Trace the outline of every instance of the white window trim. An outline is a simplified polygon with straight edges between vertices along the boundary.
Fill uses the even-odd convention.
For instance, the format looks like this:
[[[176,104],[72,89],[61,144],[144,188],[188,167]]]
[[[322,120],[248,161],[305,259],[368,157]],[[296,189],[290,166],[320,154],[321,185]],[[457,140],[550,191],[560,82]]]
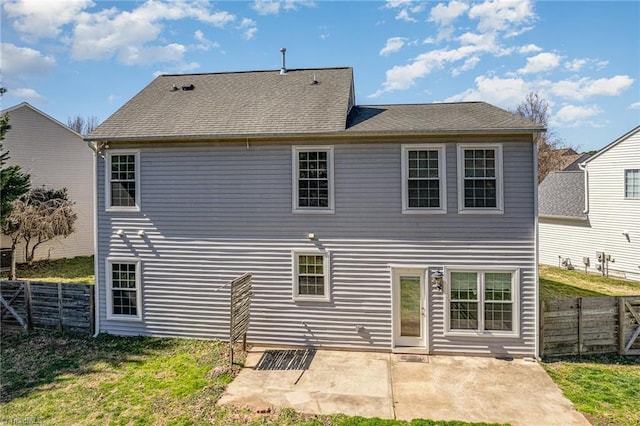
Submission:
[[[458,214],[504,214],[503,165],[503,161],[502,144],[457,144],[457,163],[458,197]],[[480,208],[464,207],[464,149],[494,149],[496,152],[496,207],[484,208]]]
[[[446,214],[447,210],[446,170],[446,145],[442,144],[402,144],[402,214]],[[438,150],[438,170],[440,198],[440,208],[412,208],[408,206],[408,154],[410,150]]]
[[[292,212],[298,214],[335,214],[334,166],[334,147],[330,145],[305,145],[303,146],[292,146]],[[328,188],[329,194],[328,207],[324,208],[308,207],[300,207],[298,204],[298,174],[298,152],[320,152],[322,151],[327,152],[328,164]]]
[[[330,252],[326,250],[315,250],[311,249],[297,250],[292,250],[292,286],[293,302],[331,302],[331,265]],[[298,259],[300,255],[323,256],[324,282],[324,296],[300,295],[299,293],[298,280]]]
[[[453,267],[451,268],[445,268],[445,282],[443,288],[443,292],[445,296],[445,327],[444,334],[448,337],[497,337],[516,338],[520,337],[520,276],[519,269],[515,268],[506,268],[494,267],[490,268],[472,267]],[[478,297],[479,314],[477,330],[462,330],[450,328],[450,313],[451,295],[450,291],[451,275],[452,272],[473,272],[485,274],[494,272],[499,273],[503,273],[508,272],[512,274],[512,302],[513,328],[511,331],[493,330],[484,330],[484,286],[479,286]]]
[[[631,172],[639,170],[640,169],[635,168],[632,168],[628,169],[624,169],[624,177],[623,175],[624,183],[624,193],[623,195],[624,199],[629,200],[636,200],[640,199],[640,195],[638,196],[628,196],[627,176],[627,172]]]
[[[140,150],[110,150],[106,153],[105,158],[105,211],[109,212],[112,211],[129,211],[138,212],[141,210],[140,205],[140,163],[139,159],[140,155]],[[135,185],[136,189],[135,198],[135,206],[111,206],[111,161],[114,155],[135,155]]]
[[[105,261],[105,279],[107,320],[129,321],[136,322],[142,322],[142,296],[141,273],[141,262],[139,258],[124,258],[108,257]],[[114,263],[129,264],[136,264],[136,307],[137,315],[131,315],[113,314],[112,271],[112,266]]]

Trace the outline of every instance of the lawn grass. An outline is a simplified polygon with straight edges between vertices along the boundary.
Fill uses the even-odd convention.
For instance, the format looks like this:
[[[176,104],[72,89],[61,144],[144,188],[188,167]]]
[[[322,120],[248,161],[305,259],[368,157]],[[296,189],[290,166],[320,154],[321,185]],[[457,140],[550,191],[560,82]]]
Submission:
[[[354,417],[343,415],[319,416],[300,414],[288,408],[270,414],[259,414],[245,409],[215,405],[226,386],[239,371],[240,366],[228,367],[228,345],[219,341],[206,341],[187,339],[124,337],[101,335],[95,338],[37,332],[30,335],[3,333],[0,338],[0,423],[15,424],[82,425],[106,424],[111,425],[295,425],[394,426],[413,425],[464,426],[473,423],[418,420],[412,422]],[[236,360],[245,362],[240,355]]]
[[[540,265],[539,269],[540,289],[540,299],[545,300],[567,297],[584,297],[607,296],[640,295],[640,282],[608,277],[603,277],[599,275],[589,274],[576,270],[573,271],[545,265]]]
[[[42,281],[47,282],[78,283],[95,284],[94,267],[94,256],[85,256],[68,259],[47,260],[35,262],[32,266],[25,264],[19,264],[16,271],[17,279],[22,280]],[[2,273],[2,278],[8,277],[7,273]]]
[[[544,368],[568,399],[572,401],[576,408],[587,416],[593,425],[623,425],[634,426],[640,424],[640,357],[609,355],[565,357],[559,360],[542,363]]]

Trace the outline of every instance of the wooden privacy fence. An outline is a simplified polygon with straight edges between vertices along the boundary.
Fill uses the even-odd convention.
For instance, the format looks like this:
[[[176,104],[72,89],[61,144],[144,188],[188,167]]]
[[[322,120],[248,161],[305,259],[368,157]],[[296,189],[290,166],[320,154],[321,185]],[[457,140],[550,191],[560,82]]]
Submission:
[[[2,327],[13,328],[20,327],[27,330],[34,329],[55,329],[63,331],[86,333],[93,333],[94,286],[86,284],[54,283],[19,281],[0,281],[0,319]]]
[[[617,353],[621,355],[640,355],[640,296],[612,296],[610,297],[590,297],[547,300],[541,302],[540,329],[540,344],[541,356],[575,355],[605,353]]]

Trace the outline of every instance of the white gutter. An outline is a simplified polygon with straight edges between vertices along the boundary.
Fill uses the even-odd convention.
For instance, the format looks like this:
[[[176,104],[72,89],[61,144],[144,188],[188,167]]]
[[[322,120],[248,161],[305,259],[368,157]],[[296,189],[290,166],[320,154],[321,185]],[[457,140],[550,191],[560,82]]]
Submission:
[[[93,338],[97,337],[100,331],[100,310],[98,276],[99,278],[98,269],[98,222],[97,218],[98,206],[97,188],[98,176],[98,169],[97,165],[98,159],[98,144],[94,142],[88,141],[87,143],[89,147],[93,152],[93,172],[94,176],[93,189],[93,204],[94,248],[94,299],[94,330]]]

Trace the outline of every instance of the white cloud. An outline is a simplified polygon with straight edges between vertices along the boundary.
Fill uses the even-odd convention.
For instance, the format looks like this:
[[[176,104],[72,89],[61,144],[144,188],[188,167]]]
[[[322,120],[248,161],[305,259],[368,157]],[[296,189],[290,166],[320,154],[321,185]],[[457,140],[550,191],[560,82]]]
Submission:
[[[629,109],[640,109],[640,102],[636,102],[632,103],[629,107]]]
[[[41,76],[46,75],[55,68],[55,57],[43,55],[40,51],[27,47],[19,47],[11,43],[1,43],[0,50],[2,61],[0,66],[2,73],[5,77],[20,79],[23,75],[36,75]]]
[[[157,40],[162,30],[162,22],[190,18],[221,28],[237,18],[233,15],[224,11],[210,13],[207,9],[207,4],[202,2],[191,2],[180,0],[172,3],[163,3],[148,1],[132,11],[119,11],[115,8],[107,9],[92,14],[83,12],[76,17],[72,47],[72,57],[77,60],[92,59],[106,59],[115,56],[123,63],[129,64],[181,60],[184,52],[175,42],[162,46],[149,46],[148,44]],[[159,54],[157,61],[152,58],[152,54]]]
[[[578,71],[583,68],[583,66],[587,64],[588,61],[585,59],[573,59],[573,60],[565,62],[564,67],[566,70],[575,72]]]
[[[416,4],[413,0],[387,0],[384,8],[393,9],[399,9],[399,10],[395,17],[396,20],[401,20],[407,22],[414,23],[419,21],[413,17],[412,14],[416,14],[424,11],[426,8],[425,4],[421,3]]]
[[[432,8],[428,20],[438,24],[438,36],[429,35],[423,39],[423,44],[437,44],[445,40],[450,44],[456,40],[460,46],[431,50],[419,55],[408,64],[397,65],[386,71],[386,78],[381,87],[372,96],[376,97],[384,93],[399,90],[405,90],[413,86],[417,80],[446,66],[452,66],[452,75],[457,75],[475,68],[485,56],[499,57],[509,55],[518,50],[518,47],[504,44],[503,40],[530,29],[529,25],[537,19],[529,0],[487,0],[481,3],[467,2],[455,0],[446,5],[441,3]],[[466,14],[476,24],[476,28],[456,36],[455,32],[467,26],[453,25],[455,20]],[[397,0],[389,0],[385,7],[409,10],[415,4],[409,1]],[[533,43],[519,48],[521,53],[537,52],[542,50]],[[525,73],[532,70],[534,65],[541,65],[534,62],[528,68],[524,68]]]
[[[251,7],[260,15],[278,14],[280,10],[281,2],[278,0],[255,0]]]
[[[602,110],[596,106],[586,106],[566,105],[561,107],[557,113],[553,115],[550,124],[554,126],[563,127],[571,127],[589,124],[594,125],[594,122],[585,122],[585,120],[596,116],[602,113]]]
[[[542,48],[534,44],[527,44],[529,45],[521,46],[518,50],[518,52],[522,54],[534,53],[539,52],[543,50]]]
[[[200,43],[196,47],[196,49],[206,51],[216,48],[220,47],[219,43],[211,41],[207,39],[202,31],[198,29],[194,34],[194,38]]]
[[[29,100],[42,102],[46,102],[46,98],[40,94],[35,90],[31,88],[13,88],[8,91],[13,97],[18,98]]]
[[[559,66],[562,57],[556,54],[547,52],[544,52],[539,54],[532,57],[527,58],[527,65],[524,67],[518,70],[518,73],[525,74],[539,73],[542,72],[549,71]]]
[[[108,104],[112,104],[118,101],[122,98],[122,96],[114,94],[110,94],[107,98],[107,102]]]
[[[313,1],[305,0],[254,0],[251,8],[256,11],[260,15],[269,15],[278,14],[281,9],[288,10],[297,10],[299,6],[308,7],[315,7],[315,3]]]
[[[530,23],[535,19],[535,14],[529,0],[490,0],[475,4],[470,8],[468,14],[471,19],[478,19],[479,21],[477,28],[482,32],[489,31],[503,31],[510,35],[514,35],[529,28],[525,27],[519,31],[514,31],[514,27]]]
[[[454,0],[447,5],[440,3],[431,9],[428,21],[434,22],[440,25],[451,25],[453,21],[466,12],[470,7],[465,3]]]
[[[51,1],[44,4],[40,1],[18,0],[4,2],[3,7],[7,17],[13,19],[12,27],[22,35],[24,39],[32,41],[41,38],[54,38],[59,35],[63,26],[72,22],[78,14],[83,10],[95,4],[90,0],[61,0]]]
[[[409,13],[407,9],[403,9],[398,12],[398,13],[395,18],[397,20],[401,20],[407,22],[413,23],[417,22],[417,20],[409,15]]]
[[[619,95],[633,85],[634,79],[626,75],[618,75],[610,78],[604,78],[593,80],[587,77],[569,80],[564,80],[549,84],[549,91],[554,95],[565,99],[581,101],[597,96],[615,96]]]
[[[404,7],[409,6],[413,4],[413,0],[386,0],[386,7],[389,8],[393,8]]]
[[[183,74],[195,71],[200,67],[199,63],[195,62],[185,63],[187,62],[181,62],[174,65],[169,68],[162,70],[158,70],[153,73],[154,78],[160,75],[167,74]]]
[[[324,26],[321,26],[318,28],[320,32],[319,38],[324,40],[330,37],[330,33],[328,27]]]
[[[145,64],[169,62],[177,62],[182,61],[186,48],[183,44],[172,43],[165,46],[143,46],[145,47],[131,46],[120,51],[119,59],[124,63],[129,64]]]
[[[534,90],[530,83],[520,78],[505,78],[480,76],[475,79],[476,89],[470,89],[445,99],[446,102],[483,101],[497,105],[507,109],[511,109],[521,103],[525,98],[526,94]]]
[[[476,65],[480,62],[480,58],[476,56],[475,56],[465,60],[464,64],[460,67],[456,68],[453,69],[452,74],[454,76],[460,75],[462,73],[474,69]]]
[[[243,18],[238,28],[243,30],[243,35],[245,39],[249,40],[253,38],[258,31],[257,24],[254,20],[247,18]]]
[[[379,55],[386,56],[392,53],[398,52],[406,43],[407,39],[403,37],[393,37],[388,39],[387,40],[386,45],[380,50]]]

